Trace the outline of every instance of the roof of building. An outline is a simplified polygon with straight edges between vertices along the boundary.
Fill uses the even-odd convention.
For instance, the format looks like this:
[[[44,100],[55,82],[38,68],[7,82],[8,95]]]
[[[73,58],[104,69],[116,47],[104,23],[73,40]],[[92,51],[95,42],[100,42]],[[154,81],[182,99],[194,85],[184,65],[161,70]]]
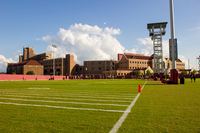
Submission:
[[[83,61],[86,62],[117,62],[117,60],[85,60],[87,61]]]
[[[153,58],[151,56],[147,56],[143,54],[127,53],[123,53],[125,54],[120,54],[125,56],[125,58],[130,59],[137,59],[148,60]]]
[[[41,65],[38,61],[34,60],[27,60],[29,61],[25,61],[20,63],[11,63],[7,64],[10,66],[18,66],[31,65]]]
[[[177,59],[176,62],[183,62],[181,59]],[[171,60],[169,58],[165,58],[165,60]]]
[[[26,62],[25,65],[41,65],[38,61],[34,60],[30,60]]]

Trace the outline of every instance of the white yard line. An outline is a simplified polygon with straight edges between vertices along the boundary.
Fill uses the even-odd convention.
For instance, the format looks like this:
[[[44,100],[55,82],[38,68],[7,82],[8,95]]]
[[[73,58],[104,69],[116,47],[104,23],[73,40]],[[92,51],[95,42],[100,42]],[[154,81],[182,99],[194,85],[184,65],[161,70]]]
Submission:
[[[102,102],[100,101],[107,102],[118,102],[129,103],[132,101],[128,100],[113,100],[99,99],[84,98],[74,98],[76,97],[72,98],[68,98],[54,97],[47,97],[43,96],[39,97],[33,96],[27,96],[23,95],[25,96],[15,95],[1,95],[1,96],[16,97],[20,97],[35,98],[41,98],[50,99],[65,100],[69,100],[82,101],[82,100],[85,101],[93,101]]]
[[[54,103],[64,103],[71,104],[75,104],[82,105],[80,104],[87,105],[99,105],[103,106],[101,105],[106,106],[125,106],[126,107],[130,105],[118,104],[113,104],[99,103],[92,103],[78,102],[73,102],[59,101],[45,100],[40,100],[26,99],[14,98],[10,98],[0,97],[1,100],[5,100],[20,101],[26,101],[35,102],[39,102]]]
[[[51,88],[28,88],[26,89],[38,90],[49,90]]]
[[[121,99],[120,94],[118,98],[116,97],[103,97],[93,96],[89,96],[75,95],[59,95],[61,96],[57,95],[49,95],[49,97],[53,97],[68,98],[88,98],[97,99],[101,99],[116,100],[125,100],[123,99],[128,100],[132,100],[136,94],[134,96],[133,94],[131,98],[122,98]],[[36,94],[32,94],[18,93],[13,93],[15,94],[11,93],[6,93],[9,95],[19,95],[34,96],[41,96],[41,97],[45,95]]]
[[[73,94],[59,95],[48,95],[54,97],[54,96],[57,97],[84,97],[93,98],[97,98],[112,99],[123,99],[132,100],[135,95],[131,94],[131,96],[121,96],[120,94],[118,95],[103,95],[99,96],[101,95],[96,95],[94,94],[93,96],[93,93],[91,97],[91,95],[81,94],[76,93],[78,94],[71,93]],[[13,95],[27,95],[27,94],[26,92],[26,94],[24,93],[6,93],[4,94]],[[29,94],[28,95],[32,96],[42,96],[44,95],[36,94]]]
[[[109,112],[120,113],[125,111],[122,110],[111,110],[101,109],[87,108],[80,108],[72,107],[58,106],[45,105],[31,104],[25,104],[19,103],[5,102],[0,102],[0,104],[9,105],[23,106],[38,107],[45,107],[50,108],[63,109],[74,110],[78,110],[93,111],[98,111],[105,112]]]
[[[115,124],[112,129],[111,129],[109,133],[117,133],[118,130],[126,119],[128,115],[131,111],[131,110],[135,104],[141,94],[142,93],[138,93],[137,95],[133,100],[126,110]],[[147,82],[146,80],[142,88],[143,89],[144,88]]]

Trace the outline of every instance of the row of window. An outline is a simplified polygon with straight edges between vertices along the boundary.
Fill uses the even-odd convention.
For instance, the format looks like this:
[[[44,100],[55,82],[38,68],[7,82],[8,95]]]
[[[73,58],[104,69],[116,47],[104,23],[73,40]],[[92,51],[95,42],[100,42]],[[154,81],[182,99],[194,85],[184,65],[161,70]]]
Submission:
[[[135,61],[129,61],[130,65],[131,63],[136,64],[149,64],[147,62]]]
[[[128,74],[126,73],[119,73],[116,75],[120,76],[124,76]]]
[[[129,69],[146,69],[146,67],[129,67]]]

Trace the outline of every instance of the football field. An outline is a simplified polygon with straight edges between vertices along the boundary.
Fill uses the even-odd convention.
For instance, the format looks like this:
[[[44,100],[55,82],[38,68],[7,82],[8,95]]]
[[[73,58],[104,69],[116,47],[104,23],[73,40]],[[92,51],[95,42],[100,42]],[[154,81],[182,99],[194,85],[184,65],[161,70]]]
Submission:
[[[192,83],[188,80],[185,85],[164,85],[159,82],[140,80],[71,80],[67,81],[0,81],[0,132],[14,132],[12,133],[21,132],[37,133],[40,132],[67,132],[72,133],[76,132],[93,133],[106,133],[114,131],[123,132],[200,132],[200,83],[197,79],[196,83]],[[138,84],[141,84],[144,88],[140,96],[137,92]]]

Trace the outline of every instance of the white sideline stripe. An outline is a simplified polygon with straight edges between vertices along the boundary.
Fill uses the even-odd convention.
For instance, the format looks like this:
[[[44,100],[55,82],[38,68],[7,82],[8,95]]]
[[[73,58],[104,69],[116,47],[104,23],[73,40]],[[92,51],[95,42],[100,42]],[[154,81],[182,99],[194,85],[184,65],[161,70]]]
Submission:
[[[117,95],[105,95],[107,94],[103,95],[93,94],[87,94],[77,93],[66,93],[66,95],[50,95],[53,96],[60,96],[58,97],[63,96],[72,96],[77,97],[75,96],[80,97],[78,96],[85,97],[91,97],[91,96],[92,95],[92,97],[100,98],[102,97],[103,98],[115,98],[113,99],[118,98],[120,97],[120,99],[131,99],[137,94],[131,93],[133,94],[128,94],[126,95],[128,96],[119,94]],[[27,95],[23,93],[18,93],[12,92],[10,93],[6,93],[4,94],[8,94],[23,95]],[[37,94],[30,94],[33,95],[39,95]]]
[[[85,98],[89,98],[100,99],[106,99],[110,100],[108,99],[115,100],[122,100],[122,99],[125,100],[123,99],[127,100],[131,100],[137,95],[135,94],[133,95],[131,96],[133,97],[127,98],[121,98],[119,94],[119,97],[118,98],[116,97],[100,97],[96,96],[98,97],[93,96],[89,96],[77,95],[59,95],[61,96],[57,95],[49,95],[49,97],[56,97],[69,98],[67,97],[71,98],[75,98],[73,97],[78,98],[76,97],[83,98],[81,97]],[[19,95],[34,96],[43,96],[45,95],[35,94],[27,94],[29,95],[22,93],[7,93],[5,94],[12,95]]]
[[[79,104],[90,105],[100,105],[115,106],[126,106],[126,107],[129,105],[119,104],[108,104],[104,103],[106,104],[102,103],[92,103],[78,102],[73,102],[59,101],[44,100],[40,100],[26,99],[14,98],[10,98],[0,97],[1,100],[6,100],[21,101],[28,101],[32,102],[30,101],[35,102],[40,102],[55,103],[65,103],[72,104],[76,104],[81,105]]]
[[[49,90],[51,88],[27,88],[27,89],[40,90]]]
[[[111,112],[118,113],[119,112],[120,113],[125,111],[121,110],[111,110],[101,109],[87,108],[80,108],[72,107],[58,106],[45,105],[31,104],[25,104],[19,103],[5,102],[0,102],[0,104],[9,105],[24,106],[39,107],[44,107],[51,108],[62,109],[75,110],[79,110],[92,111],[96,111],[107,112]]]
[[[13,95],[0,95],[3,96],[18,97],[22,97],[37,98],[41,98],[50,99],[65,100],[69,100],[82,101],[82,100],[89,101],[101,101],[105,102],[103,101],[108,102],[121,102],[128,103],[132,102],[128,100],[110,100],[96,99],[91,99],[87,98],[89,99],[84,98],[80,99],[76,98],[65,98],[51,97],[46,97],[40,96],[42,97],[28,96],[23,95],[25,96]]]
[[[131,111],[131,110],[135,104],[141,94],[142,93],[138,93],[137,95],[133,100],[126,110],[115,124],[112,129],[111,129],[109,133],[117,133],[118,130],[121,126],[127,117],[128,115]],[[147,82],[146,80],[142,88],[143,89],[144,88]]]

